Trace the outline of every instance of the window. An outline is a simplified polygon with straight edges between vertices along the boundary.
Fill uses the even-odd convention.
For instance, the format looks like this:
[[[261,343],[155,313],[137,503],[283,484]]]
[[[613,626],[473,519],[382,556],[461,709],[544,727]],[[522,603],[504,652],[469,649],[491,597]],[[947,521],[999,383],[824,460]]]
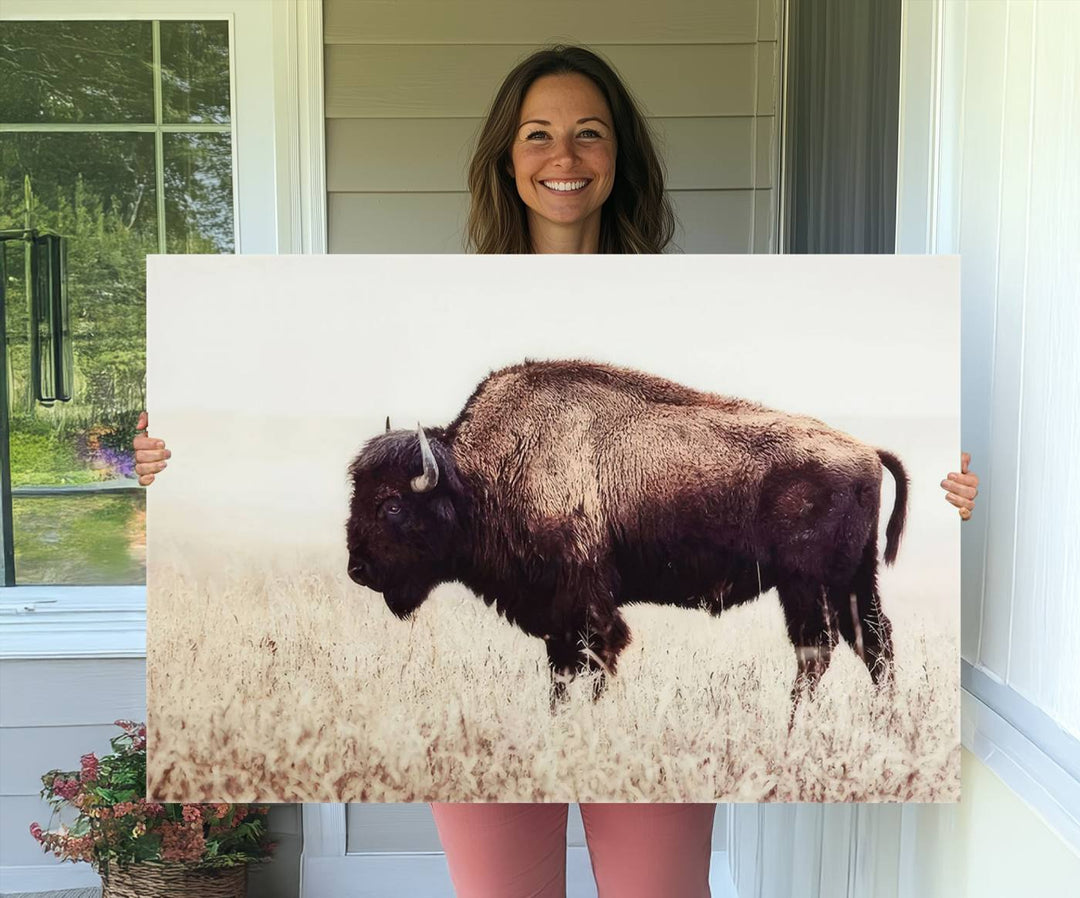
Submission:
[[[65,235],[74,380],[72,401],[45,405],[34,400],[30,378],[30,328],[24,241],[5,239],[4,321],[9,402],[7,436],[10,441],[11,515],[4,536],[14,550],[14,578],[5,570],[9,583],[134,584],[145,582],[145,497],[134,477],[130,445],[138,412],[145,407],[145,254],[231,252],[236,250],[230,21],[147,20],[143,21],[5,21],[0,41],[0,231],[10,234],[31,229]]]

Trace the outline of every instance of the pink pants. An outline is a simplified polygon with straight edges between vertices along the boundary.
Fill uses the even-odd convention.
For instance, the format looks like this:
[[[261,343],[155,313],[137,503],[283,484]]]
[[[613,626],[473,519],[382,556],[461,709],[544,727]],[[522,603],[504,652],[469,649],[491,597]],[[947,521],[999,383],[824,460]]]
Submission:
[[[458,804],[432,803],[432,809],[458,898],[565,898],[567,804]],[[715,803],[703,804],[581,804],[581,811],[599,898],[710,898],[708,879]]]

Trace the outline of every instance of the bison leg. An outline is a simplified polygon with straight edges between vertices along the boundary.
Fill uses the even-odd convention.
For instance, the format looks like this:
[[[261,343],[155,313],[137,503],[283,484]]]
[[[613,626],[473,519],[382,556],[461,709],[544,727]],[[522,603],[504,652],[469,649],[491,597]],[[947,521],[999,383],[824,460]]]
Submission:
[[[877,586],[877,544],[872,542],[867,547],[850,589],[830,589],[830,603],[835,611],[842,637],[848,641],[867,667],[876,686],[881,687],[891,683],[893,670],[893,650],[891,622],[883,612]]]
[[[566,698],[566,685],[573,680],[579,670],[585,669],[594,674],[592,696],[595,701],[606,689],[606,676],[615,674],[618,656],[630,640],[629,629],[617,608],[605,608],[593,604],[578,625],[558,634],[548,634],[544,636],[552,678],[552,705]]]
[[[544,638],[551,678],[551,704],[552,710],[567,698],[567,685],[576,677],[576,667],[578,660],[578,653],[573,641],[567,639],[565,634],[547,634]]]
[[[817,685],[830,664],[835,623],[831,614],[823,586],[795,575],[778,574],[777,586],[786,621],[788,634],[796,654],[798,669],[791,692],[791,705],[789,721],[789,732],[793,724],[796,710],[804,692],[808,701],[812,699]]]

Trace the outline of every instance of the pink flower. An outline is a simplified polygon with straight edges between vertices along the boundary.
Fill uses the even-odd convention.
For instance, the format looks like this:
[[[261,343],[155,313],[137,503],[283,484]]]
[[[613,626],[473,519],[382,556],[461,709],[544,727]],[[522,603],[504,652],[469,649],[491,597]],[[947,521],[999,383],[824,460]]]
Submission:
[[[191,823],[198,823],[202,821],[202,813],[200,808],[195,805],[184,805],[182,811],[182,816],[185,821]]]
[[[161,856],[164,861],[196,861],[200,859],[205,848],[205,840],[201,827],[196,824],[190,824],[171,822],[164,822],[160,829],[162,838],[161,847]]]
[[[30,825],[30,832],[32,836],[36,841],[41,842],[43,841],[43,831],[40,825],[36,821]]]
[[[97,780],[99,769],[99,762],[94,753],[88,753],[81,757],[82,770],[80,779],[84,782],[92,782]]]
[[[79,784],[77,780],[58,777],[53,781],[53,791],[63,799],[70,800],[79,792]]]

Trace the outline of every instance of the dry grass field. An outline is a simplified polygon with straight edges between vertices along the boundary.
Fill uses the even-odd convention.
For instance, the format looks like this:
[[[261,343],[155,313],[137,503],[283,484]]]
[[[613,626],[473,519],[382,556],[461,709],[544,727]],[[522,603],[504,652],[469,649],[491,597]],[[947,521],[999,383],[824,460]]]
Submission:
[[[865,667],[848,647],[839,645],[813,702],[802,706],[788,735],[789,690],[797,667],[775,592],[714,619],[705,612],[640,605],[623,609],[634,637],[604,695],[594,704],[585,674],[571,683],[568,702],[551,714],[545,650],[457,584],[439,588],[409,623],[393,618],[380,596],[356,586],[329,561],[308,559],[271,574],[242,564],[224,573],[191,575],[191,567],[155,565],[151,569],[148,635],[149,796],[162,801],[902,801],[957,801],[960,792],[959,671],[957,634],[886,596],[885,607],[894,624],[896,687],[894,700],[875,694]]]

